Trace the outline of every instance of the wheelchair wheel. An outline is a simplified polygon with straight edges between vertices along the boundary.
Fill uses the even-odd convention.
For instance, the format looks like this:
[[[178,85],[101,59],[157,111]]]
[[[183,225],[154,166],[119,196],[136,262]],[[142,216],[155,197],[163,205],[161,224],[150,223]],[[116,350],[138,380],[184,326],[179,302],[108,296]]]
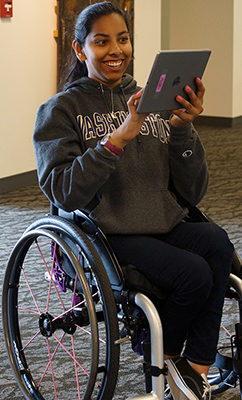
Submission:
[[[26,399],[57,399],[108,400],[112,398],[116,384],[119,365],[119,346],[114,343],[119,337],[116,306],[112,290],[103,265],[95,249],[83,232],[73,224],[58,217],[46,217],[33,223],[15,246],[10,256],[5,275],[3,290],[3,323],[5,340],[11,364],[17,381]]]
[[[215,364],[210,369],[208,377],[210,385],[217,385],[218,387],[212,391],[213,394],[217,394],[223,392],[228,389],[235,386],[239,376],[233,371],[232,358],[236,355],[235,340],[235,325],[241,323],[242,319],[242,314],[241,301],[240,297],[232,287],[230,287],[226,295],[223,310],[218,346],[218,355]],[[229,357],[223,359],[220,357]]]

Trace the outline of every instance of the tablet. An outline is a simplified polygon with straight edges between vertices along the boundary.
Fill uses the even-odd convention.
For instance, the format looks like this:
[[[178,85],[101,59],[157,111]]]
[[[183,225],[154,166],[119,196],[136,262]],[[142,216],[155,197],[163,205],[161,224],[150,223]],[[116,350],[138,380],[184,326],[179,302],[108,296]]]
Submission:
[[[188,85],[196,92],[197,89],[195,81],[196,77],[202,78],[202,77],[212,50],[169,50],[167,51],[159,51],[156,56],[139,103],[137,109],[137,113],[143,113],[156,112],[181,108],[181,106],[175,99],[177,95],[179,95],[189,100],[189,99],[184,90],[184,86]]]

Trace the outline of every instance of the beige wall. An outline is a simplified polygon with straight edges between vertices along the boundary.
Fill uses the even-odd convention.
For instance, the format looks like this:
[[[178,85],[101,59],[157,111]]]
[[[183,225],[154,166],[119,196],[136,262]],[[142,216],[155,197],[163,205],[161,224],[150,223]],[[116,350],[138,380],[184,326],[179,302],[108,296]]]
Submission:
[[[134,3],[135,7],[134,16],[134,76],[140,86],[144,86],[156,53],[161,49],[161,8],[162,0],[150,0],[152,3],[152,7],[147,6],[147,0],[135,0]]]
[[[170,48],[176,49],[189,48],[211,48],[212,54],[208,66],[204,76],[204,82],[207,89],[205,100],[205,115],[224,117],[235,117],[242,114],[242,104],[235,110],[234,106],[235,96],[233,84],[234,80],[234,70],[237,64],[238,51],[241,52],[241,41],[240,46],[234,44],[237,36],[241,36],[239,27],[234,25],[235,18],[241,21],[242,16],[241,9],[238,5],[241,0],[187,0],[183,3],[178,0],[170,0]],[[235,6],[237,6],[237,11],[235,10]]]
[[[191,0],[186,0],[187,7],[183,8],[178,0],[171,0],[170,13],[170,47],[179,49],[186,48],[210,48],[212,52],[206,72],[203,80],[207,90],[205,100],[205,114],[219,116],[228,117],[232,116],[232,85],[233,63],[233,0],[199,0],[195,1]],[[188,14],[186,9],[190,9]]]
[[[233,27],[233,86],[233,91],[232,116],[238,116],[242,115],[242,103],[241,99],[242,83],[242,31],[241,27],[242,15],[242,1],[239,0],[234,1],[233,20],[234,20]]]
[[[56,42],[53,36],[53,31],[56,27],[56,17],[55,10],[56,0],[26,0],[13,2],[13,19],[0,19],[0,125],[0,178],[22,173],[36,169],[32,140],[33,129],[38,106],[56,92]]]
[[[145,81],[144,77],[147,72],[147,66],[155,53],[159,50],[157,38],[161,33],[160,49],[187,49],[210,48],[212,52],[203,80],[206,87],[205,106],[204,115],[209,116],[234,118],[242,115],[241,89],[242,85],[242,32],[241,28],[242,14],[242,0],[236,0],[150,0],[152,7],[145,7],[146,0],[135,0],[136,8],[135,13],[142,14],[143,9],[143,21],[148,14],[146,22],[139,23],[138,17],[135,26],[135,34],[140,43],[136,54],[134,71],[136,79],[143,85]],[[157,18],[161,18],[161,24],[157,23]]]

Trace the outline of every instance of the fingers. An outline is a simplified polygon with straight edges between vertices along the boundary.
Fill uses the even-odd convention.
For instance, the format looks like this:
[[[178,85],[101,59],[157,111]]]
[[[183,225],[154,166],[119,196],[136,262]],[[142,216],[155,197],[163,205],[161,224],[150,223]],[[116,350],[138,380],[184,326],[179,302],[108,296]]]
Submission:
[[[197,94],[187,85],[184,90],[187,94],[189,98],[189,101],[180,96],[176,96],[176,100],[182,107],[171,112],[178,118],[173,118],[171,122],[173,125],[182,127],[187,125],[196,119],[203,111],[203,99],[205,91],[204,86],[199,78],[196,79],[197,89]]]
[[[143,90],[143,88],[140,92],[130,97],[129,101],[128,99],[128,104],[129,108],[131,107],[135,107],[135,109],[136,109],[139,103]]]
[[[203,84],[199,78],[196,78],[197,91],[196,93],[188,86],[184,87],[186,88],[184,89],[189,98],[190,103],[194,106],[197,107],[202,106],[205,92],[205,88]],[[180,96],[177,96],[176,100],[185,107],[187,107],[189,108],[188,102]]]
[[[203,103],[203,99],[205,92],[205,88],[201,80],[199,79],[201,78],[196,78],[197,92],[196,94],[199,99],[201,103],[202,105]]]
[[[140,92],[130,97],[130,98],[127,103],[128,105],[129,111],[132,117],[133,116],[134,118],[141,119],[139,118],[145,119],[148,114],[149,113],[143,114],[137,114],[136,110],[137,110],[138,105],[141,98],[142,92],[143,94],[143,88]]]
[[[189,98],[189,101],[185,99],[178,95],[176,99],[178,102],[187,112],[188,113],[194,114],[195,116],[200,114],[203,110],[202,104],[203,102],[203,96],[201,100],[188,85],[187,87],[186,85],[185,91],[187,94]]]

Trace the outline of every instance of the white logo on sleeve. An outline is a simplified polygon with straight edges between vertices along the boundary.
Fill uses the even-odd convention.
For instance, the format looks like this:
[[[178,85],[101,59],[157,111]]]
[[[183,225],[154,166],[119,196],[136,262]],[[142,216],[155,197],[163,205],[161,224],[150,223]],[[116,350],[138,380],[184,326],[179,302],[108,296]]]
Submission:
[[[193,154],[192,150],[187,150],[182,153],[182,157],[187,158],[189,157]]]

